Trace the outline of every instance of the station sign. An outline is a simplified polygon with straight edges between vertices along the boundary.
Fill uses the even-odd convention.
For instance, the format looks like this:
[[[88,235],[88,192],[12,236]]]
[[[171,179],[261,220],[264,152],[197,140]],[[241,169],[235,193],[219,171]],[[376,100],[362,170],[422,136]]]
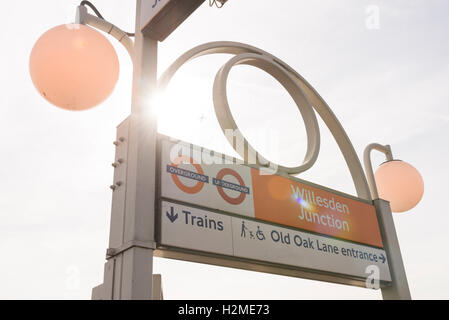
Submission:
[[[229,256],[236,258],[250,259],[264,263],[272,263],[353,277],[363,278],[367,276],[367,268],[374,265],[378,267],[380,281],[391,281],[388,264],[384,250],[327,237],[317,235],[290,228],[286,228],[241,217],[227,215],[162,200],[161,207],[161,245]]]
[[[257,168],[242,164],[234,158],[160,135],[158,150],[160,165],[159,244],[162,249],[187,250],[203,254],[211,254],[256,262],[274,264],[361,279],[366,277],[366,268],[373,265],[378,266],[380,281],[391,281],[387,258],[383,246],[374,206],[367,201],[291,177],[263,173]]]
[[[311,184],[295,178],[276,175],[272,174],[268,175],[261,173],[258,169],[235,163],[236,160],[211,151],[179,142],[163,140],[161,148],[161,196],[168,199],[172,199],[220,211],[227,212],[308,231],[381,248],[383,247],[380,231],[374,206],[367,201],[326,188]]]

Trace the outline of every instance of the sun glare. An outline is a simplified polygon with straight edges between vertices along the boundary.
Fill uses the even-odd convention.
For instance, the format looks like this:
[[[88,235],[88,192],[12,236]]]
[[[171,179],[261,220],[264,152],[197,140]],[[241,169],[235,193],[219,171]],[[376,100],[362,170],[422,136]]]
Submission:
[[[210,86],[206,80],[198,77],[181,76],[177,76],[170,84],[166,91],[155,94],[152,100],[152,114],[157,116],[158,124],[158,132],[175,138],[186,139],[193,136],[199,135],[201,131],[200,128],[201,122],[213,114],[213,107]]]

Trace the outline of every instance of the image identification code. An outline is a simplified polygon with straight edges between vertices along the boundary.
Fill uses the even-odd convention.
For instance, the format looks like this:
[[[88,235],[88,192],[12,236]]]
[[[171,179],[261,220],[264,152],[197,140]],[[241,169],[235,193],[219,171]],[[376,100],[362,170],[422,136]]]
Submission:
[[[270,310],[269,305],[263,304],[229,304],[227,305],[223,304],[220,309],[219,307],[205,306],[191,305],[187,304],[179,307],[178,312],[179,315],[200,315],[209,318],[210,316],[219,314],[222,315],[270,315]]]
[[[269,313],[269,306],[267,305],[223,305],[222,308],[222,314],[225,315],[268,315]]]

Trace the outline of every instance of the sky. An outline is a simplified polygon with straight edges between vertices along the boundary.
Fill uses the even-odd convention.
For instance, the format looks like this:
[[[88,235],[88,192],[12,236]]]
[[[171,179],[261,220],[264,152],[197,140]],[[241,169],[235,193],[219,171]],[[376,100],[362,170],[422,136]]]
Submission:
[[[308,80],[327,102],[347,132],[360,158],[366,145],[375,142],[391,145],[394,157],[409,162],[419,170],[425,182],[424,197],[417,207],[406,213],[393,214],[412,297],[416,299],[449,299],[448,216],[445,207],[449,176],[449,105],[449,23],[446,16],[449,6],[446,0],[400,0],[244,1],[230,0],[222,9],[210,8],[206,2],[159,46],[159,75],[181,54],[198,44],[221,40],[243,42],[268,51],[287,63]],[[75,113],[56,108],[40,97],[29,77],[28,62],[31,49],[41,34],[57,25],[73,22],[78,1],[41,0],[22,2],[5,2],[0,34],[3,45],[0,62],[0,130],[2,155],[0,163],[0,249],[3,253],[0,265],[0,299],[90,299],[92,288],[102,283],[105,252],[108,242],[113,167],[115,128],[130,113],[132,68],[128,53],[112,38],[108,37],[118,53],[120,64],[120,78],[112,95],[96,109]],[[165,259],[155,258],[154,273],[161,273],[165,299],[381,299],[380,291],[274,275]],[[291,98],[274,79],[257,69],[242,65],[231,72],[228,86],[230,106],[238,125],[263,155],[284,165],[295,166],[304,157],[306,136],[302,120]],[[166,90],[174,99],[170,106],[160,112],[159,132],[232,155],[233,151],[227,144],[214,114],[212,100],[212,85],[216,73],[230,56],[220,56],[201,58],[183,67]],[[297,177],[354,195],[355,190],[348,170],[336,144],[320,119],[321,149],[315,166]],[[135,1],[95,0],[95,4],[106,19],[128,32],[134,29]],[[266,132],[279,138],[274,146],[266,143]],[[384,161],[382,155],[373,153],[374,167]]]

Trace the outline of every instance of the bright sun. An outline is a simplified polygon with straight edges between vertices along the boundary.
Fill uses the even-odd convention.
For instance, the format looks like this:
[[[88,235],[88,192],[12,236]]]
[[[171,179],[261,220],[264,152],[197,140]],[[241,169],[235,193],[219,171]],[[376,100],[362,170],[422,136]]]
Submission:
[[[206,119],[213,115],[213,107],[210,84],[203,78],[178,75],[170,84],[165,92],[157,93],[153,99],[152,112],[157,116],[158,122],[158,132],[176,138],[185,139],[193,134],[199,134],[200,130],[200,124]]]

